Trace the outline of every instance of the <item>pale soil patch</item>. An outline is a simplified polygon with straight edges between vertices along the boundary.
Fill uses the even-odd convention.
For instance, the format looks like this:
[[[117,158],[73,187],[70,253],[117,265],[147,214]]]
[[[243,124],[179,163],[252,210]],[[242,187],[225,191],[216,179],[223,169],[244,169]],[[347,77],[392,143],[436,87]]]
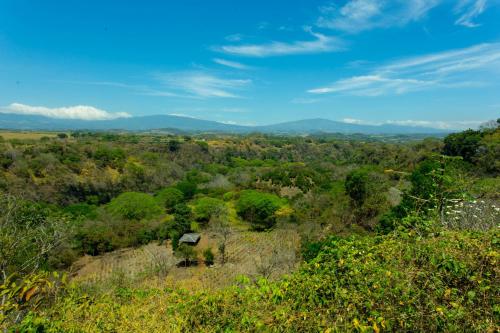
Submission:
[[[235,231],[231,236],[227,244],[228,262],[223,265],[219,262],[219,257],[217,251],[218,238],[216,234],[204,232],[199,243],[195,248],[198,253],[198,265],[185,268],[175,266],[180,260],[173,255],[170,244],[160,245],[153,243],[134,249],[123,249],[96,257],[84,256],[73,265],[74,276],[72,280],[80,282],[103,285],[116,280],[124,281],[135,286],[175,287],[190,290],[215,289],[231,285],[242,275],[252,278],[263,276],[273,279],[293,271],[298,266],[300,239],[298,233],[292,229],[278,229],[268,232]],[[202,251],[211,247],[216,257],[216,264],[208,268],[203,262]],[[165,274],[159,273],[157,267],[160,262]]]

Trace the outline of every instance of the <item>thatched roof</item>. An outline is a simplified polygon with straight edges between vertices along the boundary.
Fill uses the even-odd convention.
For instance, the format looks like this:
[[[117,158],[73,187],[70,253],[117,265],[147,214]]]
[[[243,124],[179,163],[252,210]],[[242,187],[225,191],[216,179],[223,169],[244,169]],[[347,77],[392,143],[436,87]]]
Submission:
[[[179,239],[179,243],[196,244],[197,244],[201,237],[201,235],[197,233],[186,233]]]

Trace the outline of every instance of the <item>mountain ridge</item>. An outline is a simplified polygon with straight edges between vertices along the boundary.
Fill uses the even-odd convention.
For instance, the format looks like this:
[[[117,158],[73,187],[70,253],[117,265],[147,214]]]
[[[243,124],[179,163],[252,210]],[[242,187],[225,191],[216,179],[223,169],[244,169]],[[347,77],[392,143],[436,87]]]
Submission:
[[[369,125],[348,123],[321,118],[303,119],[267,125],[249,126],[223,123],[215,121],[171,115],[159,115],[143,116],[110,120],[96,120],[58,119],[35,115],[23,115],[8,113],[0,113],[0,128],[14,130],[114,130],[137,131],[163,130],[168,129],[190,132],[213,132],[242,134],[256,132],[274,134],[313,134],[317,133],[370,134],[444,134],[450,131],[427,127],[417,127],[386,124],[382,125]]]

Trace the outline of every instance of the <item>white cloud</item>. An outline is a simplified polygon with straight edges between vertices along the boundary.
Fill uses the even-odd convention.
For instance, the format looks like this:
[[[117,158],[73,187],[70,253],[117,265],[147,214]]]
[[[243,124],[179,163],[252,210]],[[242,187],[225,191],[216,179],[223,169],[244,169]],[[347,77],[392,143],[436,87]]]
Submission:
[[[241,97],[234,92],[248,86],[251,82],[251,80],[243,79],[227,79],[218,77],[212,74],[200,71],[186,71],[184,72],[178,72],[159,74],[156,77],[162,84],[171,89],[182,91],[196,98],[236,98]]]
[[[394,79],[385,77],[378,75],[367,75],[365,76],[358,76],[339,80],[331,85],[324,87],[309,90],[308,92],[315,94],[338,93],[346,92],[353,95],[362,96],[376,96],[393,93],[397,94],[401,94],[422,89],[434,85],[436,82],[428,81],[424,81],[412,79]]]
[[[237,125],[239,124],[235,121],[228,120],[224,121],[220,121],[220,123],[221,123],[229,125]]]
[[[248,70],[246,69],[251,69],[251,67],[241,63],[224,59],[218,58],[214,58],[213,61],[218,64],[229,67],[237,69]]]
[[[447,130],[461,130],[471,128],[476,128],[484,122],[484,120],[457,121],[428,120],[388,120],[379,122],[373,121],[369,121],[351,118],[345,118],[341,121],[350,124],[373,125],[394,125],[414,127],[426,127]]]
[[[311,89],[307,92],[315,94],[340,93],[361,96],[376,96],[390,94],[400,94],[433,88],[447,88],[476,87],[485,86],[485,82],[472,80],[477,73],[487,70],[488,77],[500,75],[500,42],[491,44],[480,44],[468,48],[418,56],[395,61],[386,65],[378,67],[363,75],[340,79],[329,85],[322,87]]]
[[[167,115],[178,117],[194,119],[200,119],[195,117],[194,116],[182,113],[170,113]]]
[[[424,17],[433,8],[440,4],[442,0],[351,0],[341,7],[333,4],[320,8],[321,14],[316,24],[321,27],[335,29],[354,33],[375,28],[386,28],[394,26],[403,26],[413,21],[417,21]]]
[[[352,124],[368,124],[362,120],[351,118],[345,118],[341,120],[343,121],[341,122]]]
[[[486,10],[487,0],[460,0],[455,9],[455,13],[461,16],[456,20],[455,24],[460,25],[467,27],[472,28],[479,26],[478,24],[473,21]]]
[[[386,28],[402,26],[425,18],[430,11],[440,5],[445,5],[451,8],[452,14],[458,17],[455,22],[455,24],[471,28],[479,25],[474,20],[485,11],[489,0],[380,0],[350,0],[342,6],[339,6],[333,2],[329,5],[320,8],[320,16],[316,22],[319,27],[334,29],[354,33],[377,28]]]
[[[81,105],[66,107],[51,108],[40,106],[33,106],[17,103],[13,103],[8,106],[0,109],[0,112],[5,113],[10,113],[28,115],[36,115],[60,119],[69,119],[92,120],[106,120],[131,117],[131,115],[124,112],[112,113],[90,106]]]
[[[314,40],[306,41],[282,42],[274,41],[269,43],[263,44],[226,45],[224,46],[214,48],[215,51],[235,55],[253,57],[265,57],[301,54],[317,53],[335,51],[340,51],[344,49],[342,42],[337,38],[318,33],[314,33],[310,29],[306,29],[314,38]]]

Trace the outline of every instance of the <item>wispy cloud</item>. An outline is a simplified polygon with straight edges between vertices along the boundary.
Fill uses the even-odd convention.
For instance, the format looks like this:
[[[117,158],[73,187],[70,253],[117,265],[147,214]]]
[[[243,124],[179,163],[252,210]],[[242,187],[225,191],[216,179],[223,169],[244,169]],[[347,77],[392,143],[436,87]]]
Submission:
[[[213,74],[201,71],[186,71],[182,72],[163,73],[155,76],[157,80],[168,89],[183,92],[195,97],[204,98],[235,98],[242,97],[235,93],[251,83],[251,80],[245,79],[228,79],[219,77]]]
[[[451,12],[458,17],[455,24],[467,27],[475,27],[479,25],[473,21],[486,10],[488,0],[460,0],[456,1],[442,0],[349,0],[344,5],[340,6],[333,2],[329,5],[320,8],[320,16],[317,21],[317,25],[324,28],[329,28],[354,33],[377,28],[387,28],[401,26],[418,21],[426,17],[428,13],[439,5],[448,6]]]
[[[401,26],[413,21],[417,21],[424,17],[430,10],[438,5],[443,0],[350,0],[344,5],[340,7],[333,3],[329,5],[320,8],[321,15],[317,22],[317,26],[340,30],[348,32],[355,33],[374,28],[385,28],[395,26]]]
[[[213,61],[218,64],[232,68],[238,69],[245,70],[251,69],[251,67],[246,65],[239,62],[233,61],[228,60],[219,58],[214,58]]]
[[[236,98],[241,97],[235,92],[241,90],[253,82],[246,79],[229,79],[218,76],[212,72],[207,70],[189,70],[184,71],[165,73],[157,73],[152,75],[152,81],[148,84],[131,84],[109,81],[64,81],[69,83],[113,87],[129,90],[136,94],[140,95],[160,97],[168,97],[186,99],[198,99],[218,97],[221,98]],[[232,66],[240,63],[235,63],[231,62]]]
[[[499,73],[498,69],[500,65],[500,42],[490,44],[480,44],[467,48],[403,59],[376,68],[364,75],[340,79],[329,85],[307,91],[314,94],[341,93],[362,96],[376,96],[388,94],[400,94],[432,88],[445,88],[472,87],[484,85],[482,81],[472,80],[469,74],[488,69],[489,76]]]
[[[426,127],[447,130],[459,130],[471,128],[476,128],[482,124],[484,120],[457,121],[430,120],[388,120],[379,122],[375,121],[369,121],[358,119],[348,118],[344,118],[342,121],[346,123],[354,124],[367,125],[394,125],[414,127]]]
[[[473,21],[486,10],[487,0],[460,0],[455,9],[455,13],[461,16],[456,20],[455,24],[460,25],[467,27],[472,28],[479,26],[478,24]]]
[[[213,48],[215,51],[235,55],[251,57],[265,57],[280,56],[302,54],[318,53],[344,50],[344,43],[338,38],[314,32],[309,29],[305,29],[315,38],[313,40],[305,41],[281,42],[275,41],[268,43],[260,44],[227,45]]]
[[[130,114],[123,112],[113,113],[96,108],[91,106],[81,105],[65,107],[60,107],[52,108],[40,106],[32,106],[19,103],[13,103],[0,109],[0,113],[8,113],[28,115],[36,115],[59,119],[69,119],[92,120],[107,120],[131,117]]]
[[[388,78],[380,75],[366,75],[364,76],[358,76],[339,80],[328,86],[309,90],[308,92],[316,94],[337,93],[346,92],[353,95],[364,96],[377,96],[390,93],[402,94],[407,92],[419,90],[435,84],[436,82],[411,79]]]

